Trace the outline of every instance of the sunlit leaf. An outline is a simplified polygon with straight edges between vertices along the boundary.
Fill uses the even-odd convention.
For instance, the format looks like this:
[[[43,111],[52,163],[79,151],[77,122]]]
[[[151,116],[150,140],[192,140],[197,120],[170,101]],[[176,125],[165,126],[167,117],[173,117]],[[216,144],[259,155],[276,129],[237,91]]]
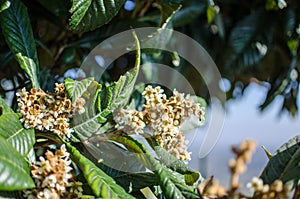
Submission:
[[[6,9],[0,13],[1,18],[0,23],[2,30],[4,36],[9,47],[14,54],[21,67],[28,75],[32,83],[33,87],[39,88],[38,75],[39,71],[38,70],[38,61],[35,43],[28,14],[27,9],[24,5],[20,0],[10,1],[10,6]]]
[[[79,0],[75,0],[72,2],[72,6],[70,10],[71,16],[70,22],[69,25],[71,30],[73,31],[80,32],[84,32],[88,31],[93,30],[109,22],[118,12],[122,6],[125,2],[125,0],[84,0],[86,1]]]
[[[15,114],[11,108],[6,104],[2,98],[0,98],[0,107],[2,111],[2,113],[0,116],[0,136],[1,136],[7,140],[23,157],[27,156],[32,149],[35,142],[35,137],[34,130],[32,129],[24,129],[19,119],[20,115],[16,113]]]
[[[1,136],[0,137],[0,190],[7,191],[21,190],[29,188],[33,188],[35,186],[33,181],[29,173],[29,165],[21,155],[20,153],[16,151],[6,139]]]

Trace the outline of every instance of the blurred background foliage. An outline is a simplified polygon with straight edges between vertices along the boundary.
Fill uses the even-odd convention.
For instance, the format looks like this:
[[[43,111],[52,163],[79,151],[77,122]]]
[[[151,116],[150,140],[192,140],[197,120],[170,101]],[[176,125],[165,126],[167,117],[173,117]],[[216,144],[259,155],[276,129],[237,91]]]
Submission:
[[[81,5],[91,16],[86,15],[79,21],[75,18],[81,15],[76,12],[76,4],[80,1],[60,0],[22,0],[27,7],[37,47],[39,60],[41,87],[52,92],[55,82],[61,81],[63,77],[72,76],[71,70],[78,70],[85,56],[100,42],[113,35],[131,28],[146,27],[164,27],[173,28],[191,37],[200,43],[208,52],[218,67],[226,84],[225,91],[228,99],[241,97],[245,89],[252,81],[268,88],[265,100],[260,107],[263,111],[278,95],[283,96],[282,111],[287,110],[293,117],[297,111],[297,99],[299,88],[299,51],[298,47],[300,34],[300,1],[296,0],[206,0],[110,0],[106,2],[114,2],[116,6],[112,8],[107,8],[106,13],[96,12],[102,0],[95,0],[81,1],[89,5]],[[1,81],[0,92],[2,96],[28,85],[30,82],[25,74],[18,66],[3,37],[2,31],[0,29],[0,77]],[[189,79],[198,95],[208,98],[208,93],[204,83],[199,81],[200,76],[195,76],[192,68],[183,60],[176,62],[178,55],[174,54],[161,53],[160,56],[148,55],[143,57],[143,63],[150,59],[172,65]],[[107,71],[106,80],[116,80],[119,75],[133,66],[131,60],[135,57],[129,54],[115,61]],[[129,60],[125,66],[123,61],[125,57]],[[15,104],[15,98],[12,104]]]

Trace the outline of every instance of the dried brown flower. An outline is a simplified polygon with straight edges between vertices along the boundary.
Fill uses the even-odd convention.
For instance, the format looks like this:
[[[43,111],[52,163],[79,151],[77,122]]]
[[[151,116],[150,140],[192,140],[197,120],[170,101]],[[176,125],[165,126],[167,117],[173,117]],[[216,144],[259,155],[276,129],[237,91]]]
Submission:
[[[24,197],[31,199],[57,199],[64,198],[68,199],[75,198],[80,198],[82,194],[82,183],[74,181],[72,173],[71,161],[69,158],[69,154],[66,150],[63,144],[60,149],[53,154],[50,150],[45,153],[45,157],[40,157],[38,162],[34,166],[34,163],[31,168],[31,174],[36,184],[36,188],[24,191]]]
[[[24,128],[35,128],[41,131],[48,130],[46,131],[51,131],[61,136],[70,136],[71,130],[69,127],[69,122],[73,112],[83,113],[84,111],[83,104],[84,106],[85,102],[83,98],[79,98],[73,105],[70,99],[68,99],[65,90],[64,84],[56,84],[54,94],[46,92],[40,89],[33,88],[28,92],[23,88],[21,92],[17,93],[19,110],[23,117],[22,116],[21,120],[24,124]]]

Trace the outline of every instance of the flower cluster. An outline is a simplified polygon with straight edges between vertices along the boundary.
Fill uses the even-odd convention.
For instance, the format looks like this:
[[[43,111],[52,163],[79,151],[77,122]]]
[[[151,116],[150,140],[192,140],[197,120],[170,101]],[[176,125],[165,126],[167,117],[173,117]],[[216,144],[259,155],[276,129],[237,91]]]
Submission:
[[[240,185],[239,186],[238,180],[239,182],[239,175],[245,172],[247,168],[246,163],[250,162],[253,153],[256,148],[256,142],[251,140],[245,140],[243,141],[242,141],[239,148],[238,148],[234,146],[232,148],[233,153],[237,156],[236,157],[235,159],[231,159],[228,164],[231,172],[231,189],[233,190],[238,189]]]
[[[24,190],[24,197],[30,199],[57,199],[64,198],[68,199],[79,198],[82,196],[82,191],[83,191],[81,182],[75,182],[71,173],[73,167],[70,167],[71,161],[69,158],[69,154],[66,150],[63,144],[60,149],[53,154],[50,150],[45,153],[46,160],[44,157],[40,157],[36,165],[32,165],[31,173],[36,185],[36,188],[29,190]]]
[[[287,185],[283,185],[283,182],[280,180],[275,180],[271,185],[265,184],[264,184],[262,179],[255,177],[254,177],[251,182],[247,184],[247,187],[252,189],[255,191],[254,196],[254,198],[269,199],[288,199],[290,195],[291,187]]]
[[[85,102],[83,98],[79,98],[72,106],[71,100],[67,98],[65,90],[64,84],[56,84],[55,90],[54,94],[46,92],[40,89],[33,88],[28,92],[23,88],[21,92],[17,93],[19,110],[23,117],[22,116],[21,120],[24,124],[24,128],[35,128],[42,131],[44,130],[51,131],[58,135],[63,136],[69,137],[71,130],[69,127],[69,122],[73,112],[75,112],[71,110],[75,110],[79,113],[85,112],[83,106]]]
[[[201,194],[203,199],[220,198],[222,198],[226,196],[227,194],[227,189],[220,185],[219,182],[212,177],[205,179],[200,185],[199,183],[198,190],[200,194]]]
[[[143,121],[143,115],[141,112],[134,110],[130,110],[122,109],[118,112],[118,116],[114,118],[115,122],[117,123],[116,128],[124,129],[125,131],[129,131],[133,130],[137,133],[142,133],[143,131],[141,130],[145,127],[145,123]]]
[[[200,121],[204,121],[204,109],[194,102],[189,95],[185,96],[174,89],[173,94],[168,100],[160,86],[154,88],[148,85],[143,93],[146,102],[144,105],[144,110],[141,112],[134,110],[126,110],[122,109],[114,119],[115,119],[118,128],[129,129],[134,131],[137,133],[141,133],[145,126],[152,131],[154,137],[160,144],[163,147],[180,160],[186,161],[190,160],[190,154],[187,150],[187,142],[183,133],[180,129],[184,120],[194,115],[198,117]]]

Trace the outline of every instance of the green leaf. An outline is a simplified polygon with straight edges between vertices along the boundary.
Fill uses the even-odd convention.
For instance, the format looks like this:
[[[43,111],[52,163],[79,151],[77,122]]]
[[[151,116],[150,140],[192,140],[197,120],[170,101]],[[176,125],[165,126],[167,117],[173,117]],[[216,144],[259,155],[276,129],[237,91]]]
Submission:
[[[158,185],[158,180],[155,174],[148,172],[144,172],[142,173],[127,173],[114,177],[114,178],[118,184],[125,188],[128,192],[131,188],[132,191],[137,191],[143,188],[152,186],[157,185]]]
[[[0,111],[1,109],[0,113],[1,111],[0,115],[8,113],[14,113],[14,111],[8,106],[4,100],[0,97]]]
[[[21,190],[29,188],[33,188],[35,186],[33,181],[29,173],[29,166],[28,164],[22,156],[15,150],[7,140],[1,136],[0,137],[0,190],[5,191],[10,191]]]
[[[291,180],[295,181],[293,182],[298,182],[300,178],[300,135],[298,135],[290,140],[278,149],[276,153],[273,155],[265,168],[261,176],[265,183],[270,184],[276,180],[276,179],[280,179],[281,180],[285,183]]]
[[[74,147],[68,143],[65,143],[67,147],[67,150],[70,152],[72,160],[73,160],[82,172],[89,185],[96,197],[108,198],[133,199],[134,197],[129,194],[120,186],[109,176],[106,174],[100,169],[92,162],[84,156],[80,154],[80,152]]]
[[[212,23],[218,11],[217,10],[215,6],[208,6],[206,12],[207,17],[207,21],[210,25]]]
[[[11,2],[7,0],[8,1],[0,2],[0,13],[6,9],[8,9],[11,3]]]
[[[96,133],[103,133],[101,130],[101,126],[107,121],[106,117],[114,111],[119,108],[125,106],[128,102],[136,80],[139,71],[140,59],[140,48],[138,40],[134,33],[136,44],[137,55],[136,53],[136,60],[134,68],[131,72],[127,72],[124,76],[121,76],[117,82],[115,82],[111,85],[105,90],[101,92],[101,85],[97,82],[90,78],[84,80],[78,81],[70,79],[69,78],[65,80],[65,85],[66,91],[68,95],[71,99],[73,103],[79,98],[84,98],[86,102],[85,106],[84,104],[85,112],[82,114],[74,115],[72,120],[73,124],[73,128],[76,135],[82,140],[84,140]],[[106,101],[102,103],[104,105],[103,109],[101,108],[101,101]]]
[[[24,5],[20,0],[10,1],[10,6],[6,9],[0,13],[1,18],[0,23],[2,30],[4,36],[9,47],[14,54],[21,67],[28,75],[32,83],[33,87],[39,88],[38,75],[38,61],[36,49],[33,35],[29,18],[26,7]]]
[[[273,155],[271,153],[265,146],[262,146],[263,149],[265,153],[269,160],[271,159]]]
[[[5,102],[1,97],[0,100],[0,108],[1,112],[0,117],[0,136],[4,137],[23,157],[27,156],[32,149],[35,142],[35,138],[34,131],[33,129],[24,129],[21,122],[20,123],[19,117],[20,115],[14,112]]]
[[[21,191],[0,191],[0,198],[3,199],[24,199],[23,194]]]
[[[130,70],[124,74],[126,75],[122,75],[117,82],[115,82],[107,88],[105,106],[107,110],[112,111],[123,107],[128,104],[129,100],[130,97],[134,89],[134,86],[139,72],[140,64],[140,45],[137,37],[134,32],[133,35],[135,39],[136,45],[136,56],[135,65],[131,72]]]
[[[101,135],[97,136],[93,136],[83,143],[85,147],[92,156],[94,158],[88,158],[91,160],[95,162],[94,159],[96,159],[96,163],[99,159],[103,160],[103,164],[114,169],[116,171],[110,170],[112,171],[108,171],[105,167],[100,167],[100,168],[112,177],[116,176],[117,175],[122,171],[124,172],[121,173],[128,172],[134,173],[138,172],[142,172],[146,170],[146,169],[137,159],[135,155],[124,148],[111,141],[103,140],[104,135]],[[122,161],[118,160],[122,159]]]
[[[205,2],[200,2],[196,5],[192,5],[187,7],[184,7],[177,12],[174,16],[172,22],[174,27],[182,26],[188,24],[192,22],[192,20],[196,19],[199,15],[205,12],[206,10],[205,11],[206,6]]]
[[[7,113],[9,114],[4,114],[0,116],[0,136],[1,136],[7,140],[23,157],[27,156],[31,149],[32,149],[35,142],[35,138],[34,131],[33,129],[24,129],[19,119],[19,114],[13,113]]]
[[[84,32],[93,30],[103,25],[108,23],[113,17],[117,15],[118,12],[122,6],[125,2],[125,0],[84,0],[86,1],[78,0],[73,0],[71,10],[70,8],[71,17],[69,25],[69,28],[73,31],[80,32]]]
[[[161,162],[162,163],[173,170],[179,173],[184,175],[185,181],[187,185],[193,185],[200,177],[201,176],[199,172],[193,170],[187,167],[187,165],[183,163],[183,162],[179,160],[158,144],[156,140],[153,138],[147,138],[147,140],[150,145],[155,151]]]
[[[73,122],[73,129],[77,137],[78,137],[82,140],[84,140],[96,133],[100,133],[101,126],[106,120],[105,116],[109,114],[109,112],[105,112],[101,111],[100,102],[100,97],[101,85],[92,78],[85,79],[80,81],[74,80],[68,78],[64,81],[67,94],[73,103],[80,98],[84,98],[86,102],[84,106],[85,112],[82,114],[73,115],[72,124]]]
[[[168,168],[158,160],[157,160],[152,156],[147,148],[143,144],[139,142],[135,139],[129,136],[125,135],[118,134],[114,134],[109,137],[109,139],[117,142],[122,144],[130,151],[135,153],[137,157],[148,169],[152,170],[159,180],[159,184],[161,188],[164,192],[164,195],[168,198],[200,198],[200,196],[194,192],[182,181],[178,180],[178,178],[181,174],[171,170]]]
[[[161,20],[160,25],[163,29],[164,28],[168,26],[166,25],[170,23],[176,13],[180,10],[181,6],[182,5],[176,4],[172,5],[164,4],[157,4],[158,8],[159,7],[161,14]]]
[[[38,68],[36,64],[33,59],[30,58],[26,56],[22,56],[22,55],[23,54],[19,53],[15,55],[18,62],[19,62],[20,66],[29,76],[31,81],[34,88],[38,88],[40,87],[38,81],[37,72],[37,68]]]

